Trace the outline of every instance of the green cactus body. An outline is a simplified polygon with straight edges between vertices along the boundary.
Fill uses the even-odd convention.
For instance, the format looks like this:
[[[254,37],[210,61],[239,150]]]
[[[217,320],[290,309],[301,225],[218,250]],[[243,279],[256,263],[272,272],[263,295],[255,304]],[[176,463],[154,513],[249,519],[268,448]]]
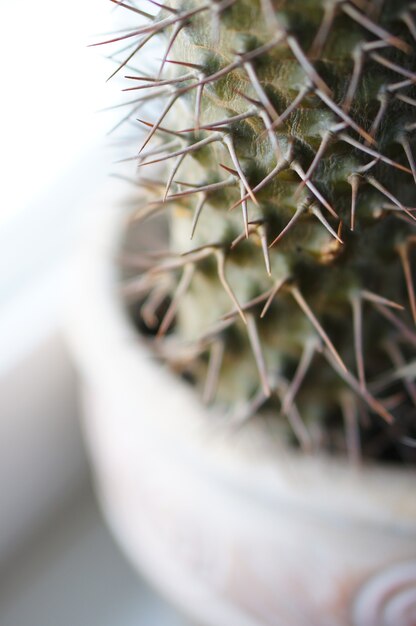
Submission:
[[[308,449],[321,445],[351,454],[415,460],[413,441],[416,431],[414,373],[416,334],[414,328],[415,306],[411,267],[416,205],[414,156],[416,15],[414,4],[401,0],[219,0],[171,0],[150,23],[130,32],[135,42],[163,31],[168,41],[160,76],[154,78],[153,96],[163,98],[162,112],[149,131],[139,158],[139,165],[163,159],[167,166],[165,193],[158,186],[155,201],[137,210],[137,220],[161,210],[170,216],[171,252],[158,260],[140,280],[149,292],[146,302],[160,302],[169,290],[169,303],[159,315],[156,349],[170,358],[176,368],[192,376],[207,403],[216,402],[243,419],[266,410],[288,427],[288,436]]]

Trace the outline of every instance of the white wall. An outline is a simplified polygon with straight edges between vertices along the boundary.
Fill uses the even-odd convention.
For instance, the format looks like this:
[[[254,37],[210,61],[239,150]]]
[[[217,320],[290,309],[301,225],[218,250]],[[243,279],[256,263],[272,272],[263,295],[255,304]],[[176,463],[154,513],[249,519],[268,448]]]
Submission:
[[[60,335],[60,328],[66,266],[89,199],[108,175],[114,156],[104,146],[104,136],[112,120],[108,116],[97,114],[97,110],[115,99],[119,87],[105,84],[111,64],[101,52],[87,46],[100,33],[110,28],[113,6],[106,0],[73,0],[63,3],[53,0],[0,2],[0,55],[2,59],[2,96],[0,100],[0,169],[1,175],[0,196],[0,565],[63,503],[86,477],[86,463],[77,421],[75,377]]]

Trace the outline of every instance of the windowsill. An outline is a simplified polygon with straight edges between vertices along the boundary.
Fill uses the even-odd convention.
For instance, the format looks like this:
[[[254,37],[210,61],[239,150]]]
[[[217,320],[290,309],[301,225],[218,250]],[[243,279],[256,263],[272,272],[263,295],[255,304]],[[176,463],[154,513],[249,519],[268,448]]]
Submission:
[[[0,581],[0,622],[2,626],[44,626],[49,625],[78,626],[190,626],[189,622],[181,616],[134,572],[118,549],[103,522],[89,488],[75,497],[65,511],[49,525],[37,539],[36,543],[26,549],[15,563],[10,565]]]

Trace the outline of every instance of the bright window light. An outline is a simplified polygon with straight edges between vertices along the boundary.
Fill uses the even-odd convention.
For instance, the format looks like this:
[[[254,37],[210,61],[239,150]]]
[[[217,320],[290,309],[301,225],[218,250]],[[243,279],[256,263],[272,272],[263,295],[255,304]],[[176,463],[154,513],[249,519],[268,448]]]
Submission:
[[[106,0],[74,0],[70,2],[16,0],[0,4],[0,53],[2,61],[0,112],[0,162],[2,182],[0,186],[0,227],[43,191],[54,180],[98,137],[103,137],[109,126],[109,118],[96,112],[107,102],[115,101],[114,90],[120,88],[105,82],[112,66],[104,57],[107,51],[97,48],[89,48],[88,44],[114,28],[114,5]]]

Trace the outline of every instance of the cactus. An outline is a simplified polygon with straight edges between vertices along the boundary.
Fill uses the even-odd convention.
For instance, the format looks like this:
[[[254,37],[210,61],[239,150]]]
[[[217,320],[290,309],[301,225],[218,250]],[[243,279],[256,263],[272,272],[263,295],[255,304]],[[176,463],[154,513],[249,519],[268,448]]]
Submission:
[[[141,255],[147,268],[129,287],[140,299],[139,310],[147,328],[155,327],[154,350],[199,387],[204,401],[224,407],[238,423],[264,412],[274,416],[287,439],[308,450],[318,448],[347,454],[356,462],[365,457],[414,462],[416,425],[415,346],[416,301],[411,267],[416,223],[415,110],[416,4],[405,0],[169,0],[164,4],[148,0],[147,5],[160,11],[154,16],[125,3],[113,0],[140,22],[110,41],[124,44],[117,71],[131,67],[144,45],[159,33],[165,37],[165,51],[156,75],[144,76],[136,69],[129,70],[130,108],[125,119],[135,120],[142,104],[156,98],[161,103],[153,121],[139,119],[136,125],[146,131],[137,158],[139,173],[146,177],[151,162],[165,165],[163,183],[143,181],[154,197],[137,207],[134,218],[139,222],[162,213],[168,217],[170,228],[170,251]]]

